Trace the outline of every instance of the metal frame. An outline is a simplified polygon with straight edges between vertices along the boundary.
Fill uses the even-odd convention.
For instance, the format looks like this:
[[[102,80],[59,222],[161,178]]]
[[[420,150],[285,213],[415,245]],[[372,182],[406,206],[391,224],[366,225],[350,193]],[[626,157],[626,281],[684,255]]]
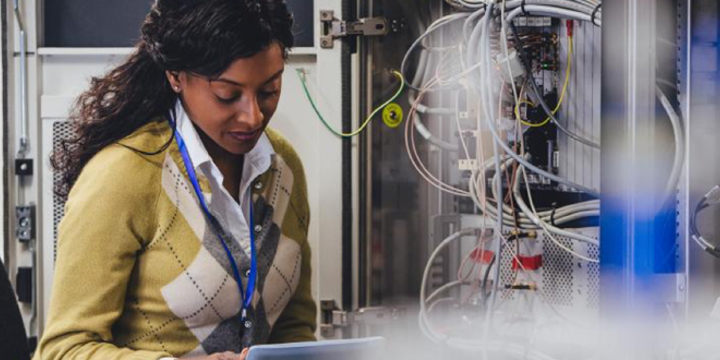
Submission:
[[[677,301],[679,288],[684,281],[676,276],[675,264],[670,265],[663,262],[676,251],[675,227],[669,234],[662,229],[663,222],[675,214],[675,203],[658,199],[663,190],[664,172],[668,159],[658,155],[664,144],[659,143],[661,121],[656,114],[655,85],[656,81],[656,34],[659,26],[670,25],[656,23],[656,13],[660,5],[653,0],[605,0],[603,4],[603,17],[608,20],[603,29],[602,102],[601,221],[601,310],[605,315],[642,317],[651,315],[658,303]]]
[[[716,95],[720,86],[720,58],[718,58],[720,34],[720,6],[716,0],[687,0],[688,24],[686,36],[689,43],[685,49],[688,67],[685,75],[686,83],[682,90],[685,108],[689,119],[687,134],[688,143],[687,150],[687,188],[684,195],[685,205],[691,211],[701,196],[713,186],[720,183],[720,168],[716,159],[719,148],[717,137],[720,132],[720,109]],[[688,316],[692,319],[706,319],[708,314],[715,305],[720,289],[720,261],[699,249],[693,241],[689,240],[686,255],[688,277]],[[709,209],[700,217],[699,226],[704,236],[713,241],[720,241],[720,223],[712,220],[720,218],[720,209]]]

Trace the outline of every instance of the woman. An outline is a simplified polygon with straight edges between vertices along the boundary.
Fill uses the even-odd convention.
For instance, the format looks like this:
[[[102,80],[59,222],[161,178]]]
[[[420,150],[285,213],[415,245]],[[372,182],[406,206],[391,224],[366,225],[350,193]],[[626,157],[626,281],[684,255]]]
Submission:
[[[78,128],[75,137],[65,142],[52,157],[55,170],[61,175],[67,196],[66,213],[59,227],[58,252],[49,318],[35,359],[155,359],[189,357],[204,359],[243,359],[247,348],[255,344],[314,340],[316,308],[310,289],[310,250],[307,238],[309,215],[302,164],[290,145],[278,134],[266,128],[278,105],[286,56],[293,43],[292,18],[283,0],[157,0],[143,25],[141,40],[130,59],[100,79],[93,79],[90,89],[79,98],[73,118]]]

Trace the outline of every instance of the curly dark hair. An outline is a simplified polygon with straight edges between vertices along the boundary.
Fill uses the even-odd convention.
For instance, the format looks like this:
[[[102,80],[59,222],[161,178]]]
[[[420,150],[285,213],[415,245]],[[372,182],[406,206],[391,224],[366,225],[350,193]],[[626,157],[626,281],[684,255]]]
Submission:
[[[282,47],[286,57],[295,40],[292,32],[293,18],[284,0],[156,0],[142,26],[140,39],[133,54],[125,62],[101,77],[92,78],[90,88],[77,99],[70,117],[75,130],[69,138],[63,140],[51,156],[51,164],[62,180],[56,187],[56,194],[64,200],[87,163],[102,149],[123,139],[141,127],[153,121],[165,121],[174,110],[178,95],[172,90],[165,71],[184,71],[211,78],[220,76],[235,60],[254,56],[275,42]],[[174,135],[159,149],[149,150],[131,149],[146,155],[156,155],[166,150],[174,139]]]

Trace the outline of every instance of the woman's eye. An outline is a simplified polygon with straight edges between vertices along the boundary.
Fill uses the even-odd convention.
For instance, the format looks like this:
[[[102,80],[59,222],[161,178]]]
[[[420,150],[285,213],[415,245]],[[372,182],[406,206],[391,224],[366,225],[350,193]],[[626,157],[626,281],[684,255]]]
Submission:
[[[221,95],[216,95],[217,98],[220,102],[228,104],[235,102],[239,97],[239,95],[232,95],[228,97],[220,96]]]
[[[276,96],[279,92],[278,90],[274,90],[272,91],[264,91],[260,92],[260,95],[265,98],[270,98]]]

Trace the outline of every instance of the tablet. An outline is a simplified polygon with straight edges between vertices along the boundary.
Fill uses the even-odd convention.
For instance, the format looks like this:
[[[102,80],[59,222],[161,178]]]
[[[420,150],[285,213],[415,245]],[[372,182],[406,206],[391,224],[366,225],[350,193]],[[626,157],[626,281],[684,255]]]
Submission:
[[[385,346],[385,340],[381,337],[374,337],[370,338],[294,343],[275,345],[262,345],[251,347],[246,360],[334,360],[338,359],[347,360],[372,360],[377,359],[381,356]]]

